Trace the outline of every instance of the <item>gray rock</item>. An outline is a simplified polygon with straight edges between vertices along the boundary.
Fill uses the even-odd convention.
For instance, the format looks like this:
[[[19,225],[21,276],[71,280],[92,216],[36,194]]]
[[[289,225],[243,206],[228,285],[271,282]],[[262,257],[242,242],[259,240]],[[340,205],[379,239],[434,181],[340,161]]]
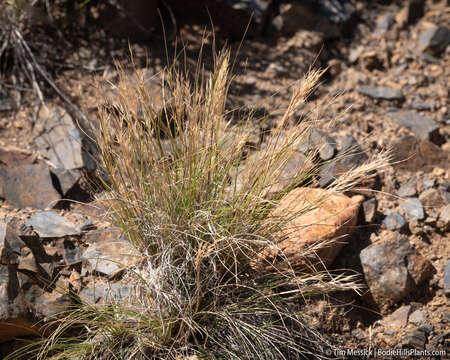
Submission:
[[[409,322],[414,324],[418,326],[422,325],[425,321],[425,314],[420,310],[415,310],[409,317]]]
[[[386,114],[393,119],[401,125],[406,127],[414,133],[416,137],[422,140],[431,140],[433,136],[438,132],[439,126],[436,122],[421,115],[415,112],[409,111],[391,111]]]
[[[404,96],[401,90],[395,89],[396,88],[382,87],[362,86],[357,89],[359,93],[374,99],[393,100],[400,100],[400,101],[404,100]]]
[[[79,296],[82,300],[91,304],[104,303],[102,302],[108,301],[106,302],[122,301],[129,295],[130,291],[130,287],[120,282],[116,283],[110,284],[95,284],[85,288],[79,294]]]
[[[81,172],[78,170],[72,170],[58,168],[50,170],[56,177],[58,181],[59,189],[62,196],[66,196],[69,191],[73,189],[76,184],[78,183],[82,176]]]
[[[39,237],[44,238],[54,238],[67,236],[72,235],[79,235],[81,234],[79,230],[76,225],[67,220],[63,217],[51,211],[45,212],[40,212],[33,215],[25,224],[25,225],[30,227],[37,233]]]
[[[358,46],[357,48],[351,49],[349,55],[348,59],[350,63],[355,63],[363,52],[364,51],[364,47],[362,46]]]
[[[319,172],[320,178],[319,183],[321,187],[326,187],[332,183],[343,174],[347,173],[352,168],[356,167],[363,164],[367,160],[367,156],[354,137],[350,136],[347,136],[342,139],[342,144],[340,153],[341,157],[339,160],[331,162],[322,167]]]
[[[434,330],[434,326],[428,323],[426,323],[419,326],[418,330],[424,333],[428,336]]]
[[[65,311],[66,311],[71,307],[72,303],[68,288],[60,281],[57,285],[57,291],[56,289],[50,292],[46,288],[45,290],[37,285],[33,285],[26,291],[25,296],[26,301],[30,304],[33,310],[33,314],[38,318],[45,321],[55,320],[59,316]]]
[[[410,198],[403,202],[401,206],[402,208],[405,212],[408,218],[412,220],[422,220],[426,217],[425,216],[424,210],[421,201],[417,198]]]
[[[424,191],[420,194],[419,199],[423,205],[427,208],[438,209],[447,204],[446,197],[446,192],[440,189],[437,189],[431,188]]]
[[[448,28],[441,26],[431,26],[422,32],[419,39],[419,51],[426,52],[432,55],[437,56],[441,54],[450,43],[450,31]]]
[[[375,219],[377,208],[377,202],[375,198],[371,198],[371,199],[364,201],[362,205],[364,214],[365,220],[368,223],[372,223]]]
[[[4,220],[0,220],[0,263],[5,265],[17,263],[17,260],[26,244],[24,243],[11,226],[8,225]]]
[[[386,33],[394,22],[394,15],[391,13],[387,13],[382,15],[382,16],[377,22],[376,29],[375,27],[374,33],[375,35],[380,36]]]
[[[450,296],[450,260],[448,260],[447,264],[444,270],[443,282],[444,292],[447,296]]]
[[[4,167],[0,169],[0,196],[9,201],[17,207],[21,208],[30,207],[41,209],[55,206],[61,198],[61,196],[53,185],[49,169],[46,165],[41,164],[24,165],[8,168]]]
[[[442,208],[439,214],[437,225],[442,231],[449,231],[450,229],[450,204],[448,204]]]
[[[319,156],[322,160],[326,161],[331,159],[335,155],[336,149],[336,141],[332,137],[328,136],[322,131],[318,129],[312,129],[306,142],[299,147],[298,151],[308,154],[310,151],[319,150]]]
[[[432,110],[434,108],[435,104],[434,102],[426,102],[422,100],[419,98],[415,98],[408,106],[408,108],[415,110],[422,111]]]
[[[406,327],[411,310],[411,306],[409,305],[404,305],[385,318],[384,318],[382,322],[383,324],[384,325],[390,329],[398,330],[402,328]]]
[[[20,239],[20,243],[16,247],[16,253],[20,253],[18,251],[19,246],[22,247],[24,243],[31,251],[33,256],[36,260],[37,263],[49,263],[53,262],[53,257],[48,254],[45,249],[42,242],[34,232],[31,227],[27,227],[20,219],[13,217],[7,219],[7,231],[10,232],[12,228],[12,230]],[[23,251],[19,254],[23,255]]]
[[[425,333],[421,331],[417,330],[416,330],[409,332],[403,337],[402,342],[402,347],[405,348],[425,349],[425,345],[427,341],[427,337]]]
[[[99,302],[99,300],[103,298],[104,297],[107,290],[107,286],[103,284],[94,284],[94,285],[87,287],[80,291],[79,296],[82,300],[91,304],[95,304]]]
[[[426,190],[427,190],[434,187],[436,183],[436,180],[434,179],[427,179],[423,181],[423,189]]]
[[[82,261],[82,252],[79,247],[75,246],[75,244],[71,241],[67,239],[66,238],[63,242],[64,252],[64,258],[66,265],[73,265],[78,263]]]
[[[130,287],[120,282],[119,282],[112,284],[106,294],[105,298],[109,301],[122,301],[128,297],[130,292]]]
[[[403,198],[408,197],[412,197],[416,195],[417,195],[416,182],[414,178],[411,178],[408,182],[404,184],[399,188],[397,192],[398,196],[402,197]]]
[[[69,114],[63,108],[57,107],[54,109],[43,109],[39,115],[44,128],[40,135],[36,138],[36,142],[39,147],[40,153],[50,161],[55,168],[61,168],[71,170],[85,167],[90,170],[95,169],[95,163],[92,157],[86,150],[90,147],[89,142],[84,134],[73,121]]]
[[[398,213],[393,213],[387,215],[383,222],[388,230],[398,231],[402,229],[405,225],[406,221],[404,217]]]
[[[430,262],[412,248],[406,236],[401,235],[397,233],[389,233],[386,238],[369,246],[361,251],[360,258],[365,278],[373,298],[382,311],[408,297],[411,293],[415,291],[419,285],[432,276],[434,269]]]
[[[87,260],[93,271],[109,277],[113,277],[123,270],[123,269],[137,261],[139,257],[134,247],[121,231],[117,228],[109,228],[111,229],[99,230],[86,234],[86,239],[90,246],[83,252],[83,259]]]

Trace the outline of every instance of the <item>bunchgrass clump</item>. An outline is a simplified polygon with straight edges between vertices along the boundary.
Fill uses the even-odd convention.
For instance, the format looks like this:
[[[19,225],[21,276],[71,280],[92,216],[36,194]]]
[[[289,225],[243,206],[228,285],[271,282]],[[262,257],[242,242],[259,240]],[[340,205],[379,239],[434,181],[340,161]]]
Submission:
[[[301,272],[272,267],[272,271],[258,273],[251,268],[252,260],[267,246],[273,246],[280,240],[276,235],[287,221],[311,209],[304,208],[288,217],[272,217],[271,211],[285,193],[310,180],[316,171],[314,150],[301,169],[279,190],[278,184],[282,170],[299,146],[306,141],[314,118],[291,126],[289,119],[312,91],[321,75],[321,71],[312,71],[294,87],[291,101],[285,113],[270,134],[271,139],[257,157],[249,156],[248,141],[255,118],[232,119],[226,109],[227,93],[230,85],[229,66],[230,53],[226,49],[214,58],[214,73],[208,74],[199,66],[193,76],[181,70],[175,64],[162,75],[162,107],[157,107],[145,80],[137,71],[132,82],[121,69],[117,102],[113,107],[101,107],[98,143],[104,167],[108,175],[106,186],[114,205],[113,218],[142,255],[141,261],[129,268],[122,279],[131,288],[129,297],[120,301],[110,301],[103,305],[82,303],[57,322],[58,329],[37,347],[39,359],[178,359],[180,355],[197,355],[212,359],[281,359],[324,358],[327,342],[305,322],[301,306],[303,297],[341,290],[358,289],[354,276],[336,275],[312,268]],[[351,171],[336,182],[330,192],[343,191],[383,163],[379,160]]]

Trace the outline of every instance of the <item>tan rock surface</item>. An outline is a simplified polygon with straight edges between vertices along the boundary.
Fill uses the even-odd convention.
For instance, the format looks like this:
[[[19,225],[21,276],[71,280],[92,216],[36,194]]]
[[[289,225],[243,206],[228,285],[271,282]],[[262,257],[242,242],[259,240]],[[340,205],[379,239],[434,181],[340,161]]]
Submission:
[[[276,267],[300,269],[311,264],[317,265],[321,263],[325,266],[329,266],[347,241],[347,237],[356,224],[358,211],[361,198],[359,197],[355,200],[343,195],[332,194],[323,189],[307,188],[300,187],[293,190],[282,199],[270,216],[277,217],[286,217],[287,222],[278,235],[281,240],[277,245],[264,250],[253,263],[253,269],[266,270],[270,269],[272,262]]]

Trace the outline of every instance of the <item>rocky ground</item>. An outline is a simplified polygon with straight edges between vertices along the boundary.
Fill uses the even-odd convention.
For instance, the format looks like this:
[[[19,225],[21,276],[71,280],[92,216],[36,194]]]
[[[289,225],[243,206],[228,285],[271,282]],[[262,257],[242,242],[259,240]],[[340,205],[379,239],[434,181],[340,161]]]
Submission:
[[[282,4],[279,15],[271,19],[275,31],[246,40],[237,57],[235,85],[231,89],[229,106],[269,114],[269,122],[277,122],[279,112],[289,101],[289,87],[311,67],[328,67],[322,84],[291,121],[300,121],[306,113],[317,117],[317,127],[311,139],[326,139],[319,155],[323,163],[344,153],[350,154],[331,166],[323,166],[316,180],[318,187],[325,187],[344,171],[387,149],[391,149],[392,165],[347,195],[361,195],[359,215],[353,214],[356,226],[331,265],[331,269],[350,269],[360,273],[367,287],[362,296],[346,293],[306,301],[306,311],[312,323],[340,349],[392,349],[443,350],[450,354],[450,113],[449,90],[450,68],[450,7],[447,1],[404,1],[367,4],[360,0],[353,3],[353,21],[345,27],[331,27],[330,22],[317,22],[303,30],[298,24],[299,9],[292,4]],[[5,355],[18,345],[12,338],[32,333],[35,320],[49,319],[70,302],[63,289],[95,302],[126,296],[128,288],[119,281],[123,267],[113,262],[94,259],[98,253],[129,266],[138,258],[120,231],[108,222],[108,202],[93,198],[85,177],[95,169],[95,147],[74,120],[73,109],[64,110],[65,103],[49,95],[46,110],[36,111],[32,94],[2,88],[0,100],[0,187],[1,191],[0,226],[0,339],[7,342],[0,346],[0,353]],[[97,47],[81,39],[75,50],[59,55],[55,83],[91,117],[95,119],[98,100],[91,81],[94,72],[103,84],[118,77],[109,56],[126,57],[126,42],[119,40],[107,47]],[[138,67],[145,67],[150,74],[157,74],[164,64],[164,52],[161,41],[155,40],[150,44],[131,44]],[[185,40],[188,63],[195,63],[203,32],[201,24],[181,24],[179,36]],[[302,165],[300,156],[292,160],[294,168]],[[257,137],[254,148],[264,146]],[[228,35],[219,32],[218,43]],[[236,51],[239,44],[230,43]],[[309,152],[299,148],[300,155]]]

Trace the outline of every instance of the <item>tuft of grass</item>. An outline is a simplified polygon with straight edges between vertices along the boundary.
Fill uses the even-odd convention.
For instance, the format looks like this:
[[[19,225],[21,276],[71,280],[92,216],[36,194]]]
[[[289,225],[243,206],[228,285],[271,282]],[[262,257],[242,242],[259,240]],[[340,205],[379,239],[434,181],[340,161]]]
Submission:
[[[283,117],[271,132],[271,140],[258,157],[248,156],[247,144],[255,120],[250,116],[237,122],[232,120],[226,109],[227,93],[231,82],[229,72],[230,52],[225,50],[214,57],[214,71],[209,75],[199,66],[193,75],[179,69],[176,63],[165,71],[162,77],[162,110],[156,106],[144,77],[137,72],[132,80],[119,68],[118,100],[113,112],[108,106],[99,109],[98,145],[109,180],[105,185],[115,203],[113,217],[145,259],[130,267],[122,280],[131,288],[129,297],[120,301],[110,301],[102,305],[83,302],[55,324],[57,328],[50,337],[23,350],[36,354],[39,359],[176,359],[181,355],[201,354],[212,359],[285,359],[324,358],[329,343],[308,324],[300,306],[304,297],[342,290],[359,290],[356,275],[340,275],[312,268],[307,271],[287,271],[272,265],[272,271],[256,274],[249,265],[266,246],[275,246],[281,240],[276,235],[285,223],[325,201],[326,197],[288,217],[270,216],[272,210],[286,192],[310,179],[318,171],[313,158],[318,150],[312,152],[302,168],[292,177],[281,191],[272,191],[279,182],[281,172],[300,145],[307,140],[314,118],[291,126],[289,119],[316,86],[323,71],[312,71],[294,87],[292,97]],[[350,171],[335,182],[329,193],[344,191],[384,164],[386,159],[382,158]]]

